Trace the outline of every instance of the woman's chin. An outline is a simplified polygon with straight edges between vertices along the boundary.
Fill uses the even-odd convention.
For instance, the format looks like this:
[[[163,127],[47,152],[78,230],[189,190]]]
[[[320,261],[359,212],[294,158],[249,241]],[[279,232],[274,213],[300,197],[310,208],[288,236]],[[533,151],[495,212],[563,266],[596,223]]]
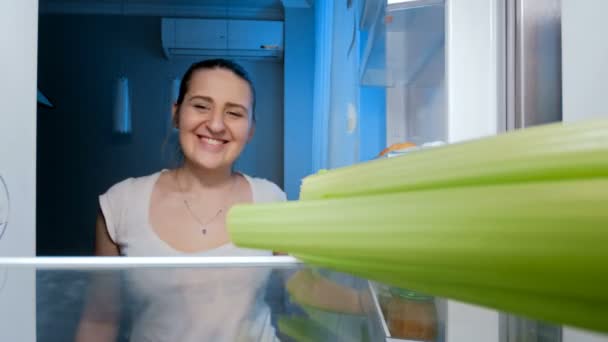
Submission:
[[[207,170],[217,170],[230,169],[237,158],[231,158],[234,154],[234,152],[227,149],[220,151],[208,151],[204,149],[191,149],[190,152],[192,153],[186,153],[184,157],[185,157],[187,161],[195,167]]]
[[[202,157],[198,157],[190,160],[192,164],[198,168],[209,170],[222,170],[228,168],[230,168],[232,164],[228,162],[223,158],[217,158],[221,156],[206,156]]]

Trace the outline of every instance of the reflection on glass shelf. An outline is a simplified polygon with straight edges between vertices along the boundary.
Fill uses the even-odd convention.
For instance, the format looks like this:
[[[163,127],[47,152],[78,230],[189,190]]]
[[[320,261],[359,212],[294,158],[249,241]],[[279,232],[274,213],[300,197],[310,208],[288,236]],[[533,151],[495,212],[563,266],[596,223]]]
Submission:
[[[1,266],[0,267],[0,294],[5,287],[7,274],[7,269]]]
[[[422,341],[444,341],[444,332],[439,330],[444,324],[444,320],[441,325],[438,313],[437,305],[434,297],[408,290],[385,285],[373,282],[372,285],[380,310],[382,319],[386,324],[386,328],[391,337],[399,339]]]
[[[5,264],[0,258],[0,270],[5,269],[5,285],[0,294],[0,341],[57,341],[90,340],[89,336],[108,336],[110,341],[311,341],[319,342],[412,341],[445,342],[448,321],[446,300],[357,278],[349,275],[307,266],[290,257],[271,257],[260,263],[254,256],[251,263],[225,257],[220,261],[180,264],[166,257],[163,263],[128,264],[130,258],[117,258],[128,263],[105,262],[105,258],[78,258],[78,263],[64,264],[62,258],[54,259],[53,263]],[[505,325],[501,334],[509,337],[501,342],[560,342],[560,328],[503,314]]]
[[[445,33],[444,26],[444,10],[443,1],[428,1],[426,2],[415,2],[393,5],[379,10],[372,25],[362,61],[360,75],[361,84],[365,85],[391,87],[406,86],[419,77],[428,64],[434,63],[434,59],[443,58],[443,50]]]
[[[543,322],[531,320],[511,315],[504,314],[501,318],[503,326],[503,342],[561,342],[562,340],[561,328],[562,327]]]
[[[75,336],[84,337],[98,335],[100,325],[118,332],[118,340],[155,341],[377,341],[377,337],[369,336],[367,324],[370,319],[358,305],[360,296],[365,295],[366,281],[344,275],[305,268],[277,269],[266,267],[228,267],[222,268],[153,268],[121,269],[100,271],[38,270],[37,275],[37,321],[38,341],[72,340]]]
[[[444,0],[387,0],[388,7],[392,10],[399,9],[409,9],[418,7],[422,7],[436,5],[442,5],[444,2]]]

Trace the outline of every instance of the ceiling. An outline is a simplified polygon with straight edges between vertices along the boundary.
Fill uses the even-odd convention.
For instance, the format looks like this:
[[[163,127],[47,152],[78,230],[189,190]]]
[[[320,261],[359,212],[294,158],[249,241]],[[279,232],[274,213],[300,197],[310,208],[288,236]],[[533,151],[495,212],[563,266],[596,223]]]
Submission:
[[[62,4],[66,3],[73,4],[77,3],[78,4],[123,4],[127,5],[132,4],[144,4],[169,6],[173,5],[180,6],[223,6],[246,7],[267,7],[282,8],[282,4],[281,0],[40,0],[40,3],[50,4],[48,3]]]
[[[113,14],[136,15],[172,16],[197,17],[226,17],[283,20],[283,5],[281,0],[40,0],[40,13],[45,14],[57,13],[88,14]]]

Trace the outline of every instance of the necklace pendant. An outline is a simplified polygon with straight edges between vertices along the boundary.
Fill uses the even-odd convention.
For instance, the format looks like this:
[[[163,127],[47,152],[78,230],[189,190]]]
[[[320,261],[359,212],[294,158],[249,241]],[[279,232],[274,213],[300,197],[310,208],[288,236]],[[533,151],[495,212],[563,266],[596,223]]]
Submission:
[[[202,230],[202,234],[205,235],[206,235],[206,228],[203,228]]]

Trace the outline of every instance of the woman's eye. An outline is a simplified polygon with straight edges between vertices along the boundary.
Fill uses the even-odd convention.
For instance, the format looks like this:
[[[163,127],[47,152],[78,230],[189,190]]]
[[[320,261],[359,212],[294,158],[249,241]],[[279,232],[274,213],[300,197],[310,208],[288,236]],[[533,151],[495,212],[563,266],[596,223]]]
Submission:
[[[228,114],[234,117],[243,117],[243,114],[239,112],[228,112]]]
[[[207,110],[210,108],[206,105],[202,105],[198,104],[194,106],[196,107],[195,108],[199,109],[200,110]]]

